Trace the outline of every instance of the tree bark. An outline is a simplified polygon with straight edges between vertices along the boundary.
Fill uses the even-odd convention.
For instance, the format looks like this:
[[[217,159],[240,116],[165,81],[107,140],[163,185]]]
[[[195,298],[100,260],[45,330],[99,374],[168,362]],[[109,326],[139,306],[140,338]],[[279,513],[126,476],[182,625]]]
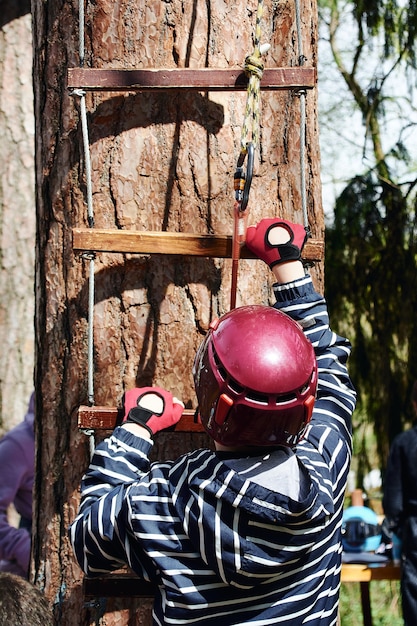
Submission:
[[[66,70],[79,64],[77,7],[71,3],[34,0],[37,215],[38,232],[36,288],[36,375],[39,412],[39,469],[36,487],[36,537],[34,549],[34,579],[41,582],[55,609],[57,624],[90,624],[98,617],[83,606],[82,575],[70,551],[66,533],[77,507],[79,482],[88,462],[89,440],[77,427],[76,407],[87,402],[87,313],[89,261],[73,251],[71,229],[87,225],[85,164],[82,149],[79,98],[66,91]],[[246,93],[194,92],[116,94],[103,92],[87,94],[91,154],[94,221],[96,227],[202,233],[231,234],[233,229],[233,177],[239,152]],[[94,400],[97,405],[119,406],[124,390],[134,386],[161,385],[183,399],[187,407],[196,406],[191,371],[194,354],[212,318],[230,309],[231,260],[100,253],[95,257],[94,364]],[[98,68],[242,67],[246,55],[252,53],[257,2],[228,5],[220,0],[186,3],[180,1],[135,3],[130,0],[101,0],[86,6],[85,65]],[[300,97],[285,91],[262,93],[261,139],[250,196],[250,222],[276,215],[303,222],[300,180]],[[294,3],[264,2],[262,41],[272,44],[265,61],[267,67],[298,65],[298,50]],[[307,93],[306,170],[309,220],[314,239],[323,239],[324,221],[321,203],[316,90]],[[237,305],[271,301],[271,277],[260,261],[240,261]],[[108,603],[105,624],[151,624],[149,604],[131,602],[122,607],[113,600]],[[162,434],[155,445],[154,458],[168,458],[208,442],[203,435]],[[302,7],[303,49],[309,65],[316,66],[317,24],[315,2],[306,1]],[[322,286],[323,264],[313,270],[317,287]]]
[[[14,426],[23,419],[33,387],[34,351],[34,289],[35,227],[36,221],[34,183],[34,134],[32,80],[32,47],[30,5],[26,0],[5,0],[2,4],[0,21],[0,247],[0,434]]]

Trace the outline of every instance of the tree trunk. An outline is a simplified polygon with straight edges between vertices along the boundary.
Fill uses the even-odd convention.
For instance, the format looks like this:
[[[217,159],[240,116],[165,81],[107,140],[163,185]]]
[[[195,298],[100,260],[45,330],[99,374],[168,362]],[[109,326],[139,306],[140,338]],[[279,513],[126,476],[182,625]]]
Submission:
[[[89,440],[77,428],[76,407],[87,402],[87,313],[89,261],[72,250],[72,228],[87,225],[85,166],[82,147],[78,96],[71,96],[66,89],[66,68],[79,65],[77,7],[67,2],[34,0],[36,148],[38,244],[37,249],[36,369],[37,399],[42,419],[39,425],[39,471],[36,488],[36,538],[34,550],[34,577],[44,585],[48,597],[54,602],[59,625],[90,624],[97,618],[83,607],[82,576],[70,550],[65,532],[77,509],[79,480],[88,462]],[[232,234],[233,225],[233,177],[239,152],[246,92],[180,92],[114,93],[105,92],[88,94],[94,218],[95,227],[201,233]],[[98,253],[95,260],[94,365],[94,400],[97,405],[119,406],[125,389],[135,386],[161,385],[183,399],[187,407],[195,406],[191,370],[194,354],[212,318],[230,309],[231,260]],[[86,6],[86,65],[96,68],[242,67],[246,55],[252,53],[257,2],[228,5],[222,1],[184,3],[179,1],[135,3],[130,0],[99,0]],[[250,222],[277,214],[302,223],[300,175],[300,99],[293,92],[262,92],[262,128],[250,198]],[[298,65],[298,51],[294,3],[264,2],[262,41],[272,44],[265,61],[266,67]],[[307,145],[306,172],[310,226],[314,237],[322,240],[324,229],[320,190],[316,90],[307,94]],[[259,261],[240,261],[237,305],[271,301],[270,275]],[[122,607],[113,601],[107,607],[106,624],[151,624],[149,604],[132,602]],[[161,434],[154,453],[156,458],[166,458],[207,443],[204,435]],[[307,1],[302,7],[303,46],[308,65],[316,66],[316,5]],[[313,271],[317,286],[323,283],[322,263]]]
[[[33,387],[34,349],[34,277],[35,241],[34,147],[33,99],[32,86],[32,53],[30,3],[26,0],[5,0],[2,4],[0,23],[0,249],[0,433],[15,425],[23,419]]]

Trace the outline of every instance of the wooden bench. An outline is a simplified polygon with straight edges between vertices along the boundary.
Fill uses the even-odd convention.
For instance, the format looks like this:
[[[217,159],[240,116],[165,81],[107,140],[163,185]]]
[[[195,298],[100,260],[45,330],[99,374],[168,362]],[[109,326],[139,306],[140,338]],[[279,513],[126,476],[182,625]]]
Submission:
[[[400,566],[390,562],[383,564],[374,564],[370,565],[349,563],[342,566],[341,579],[342,584],[358,582],[360,586],[362,613],[364,626],[373,626],[372,616],[372,612],[370,596],[370,582],[384,580],[399,581],[401,574]]]

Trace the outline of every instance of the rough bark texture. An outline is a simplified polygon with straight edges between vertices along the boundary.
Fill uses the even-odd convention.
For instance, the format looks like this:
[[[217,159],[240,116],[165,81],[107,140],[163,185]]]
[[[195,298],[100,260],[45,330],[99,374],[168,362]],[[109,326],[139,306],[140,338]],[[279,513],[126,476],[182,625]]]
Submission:
[[[0,31],[0,257],[0,435],[23,419],[33,387],[34,349],[34,283],[35,227],[36,221],[34,183],[34,135],[32,79],[32,45],[30,7],[26,0],[5,0],[1,5]]]
[[[66,68],[78,66],[78,7],[71,2],[34,0],[37,199],[36,358],[37,399],[42,420],[39,426],[39,472],[36,489],[37,536],[34,553],[34,576],[55,606],[57,623],[70,626],[94,623],[96,610],[83,608],[82,576],[72,556],[65,533],[77,509],[79,480],[88,462],[88,439],[76,429],[76,408],[87,401],[87,299],[89,263],[72,251],[71,228],[86,225],[86,185],[78,99],[66,93]],[[246,93],[88,94],[88,102],[95,223],[96,227],[232,234],[233,177],[239,150]],[[191,373],[192,359],[212,317],[229,310],[231,261],[113,254],[98,254],[95,263],[94,368],[95,404],[119,405],[125,388],[153,384],[165,386],[191,406],[195,404]],[[98,68],[241,67],[247,54],[251,53],[257,3],[208,2],[102,0],[86,5],[86,65]],[[299,97],[289,92],[262,93],[262,127],[260,155],[255,160],[255,174],[250,197],[250,221],[276,214],[301,222]],[[294,2],[264,2],[263,41],[272,44],[265,63],[268,67],[298,65],[298,54]],[[324,230],[320,190],[316,92],[307,95],[307,155],[306,170],[310,227],[315,238],[322,238]],[[259,261],[240,262],[237,304],[270,301],[270,276]],[[108,602],[103,624],[151,624],[149,606]],[[207,442],[202,435],[160,435],[154,457],[167,458]],[[316,4],[309,0],[302,5],[303,46],[308,65],[316,65]],[[318,285],[322,285],[323,266],[313,274]]]

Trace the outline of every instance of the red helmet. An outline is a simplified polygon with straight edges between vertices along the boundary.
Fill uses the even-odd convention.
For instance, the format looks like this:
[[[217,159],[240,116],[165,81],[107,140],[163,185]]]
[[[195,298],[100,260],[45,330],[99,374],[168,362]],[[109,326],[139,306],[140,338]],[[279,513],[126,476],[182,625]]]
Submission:
[[[312,414],[317,384],[317,364],[312,344],[305,336],[300,325],[285,314],[269,306],[255,305],[236,308],[213,322],[205,339],[198,350],[194,363],[193,373],[201,420],[208,434],[216,441],[226,446],[274,446],[281,445],[294,446],[303,436]]]

